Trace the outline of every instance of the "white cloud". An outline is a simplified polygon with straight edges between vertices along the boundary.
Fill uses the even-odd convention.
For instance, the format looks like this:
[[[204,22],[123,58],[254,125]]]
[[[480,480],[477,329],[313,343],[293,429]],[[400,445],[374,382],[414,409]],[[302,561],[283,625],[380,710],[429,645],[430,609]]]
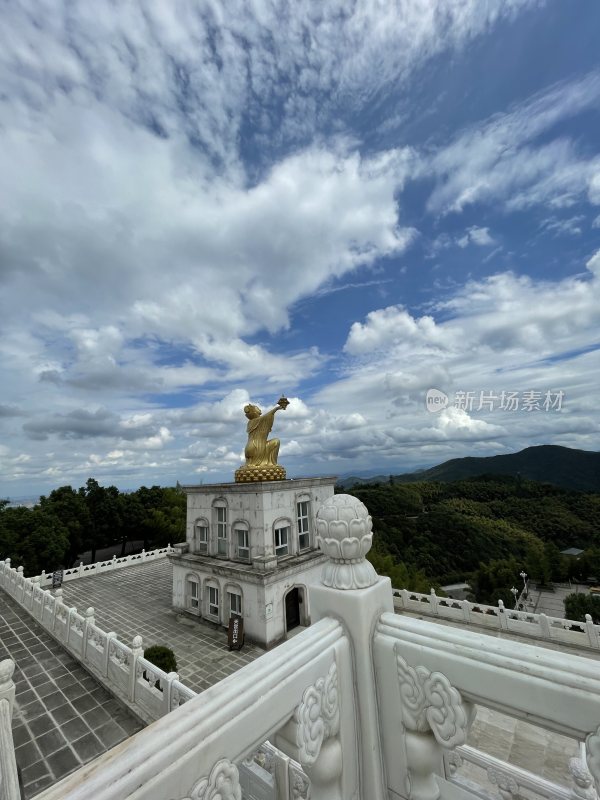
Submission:
[[[424,166],[425,173],[435,176],[437,184],[428,201],[429,210],[438,213],[460,212],[476,202],[501,203],[508,210],[522,209],[539,204],[557,208],[569,207],[588,193],[591,203],[598,203],[596,190],[600,159],[580,153],[575,142],[558,134],[552,135],[553,129],[558,123],[596,106],[600,98],[600,72],[593,72],[581,79],[558,85],[537,95],[508,112],[494,115],[486,121],[463,131],[448,145],[440,148]]]
[[[470,244],[474,244],[480,246],[490,246],[495,244],[495,241],[489,233],[489,228],[473,226],[468,228],[464,235],[456,241],[459,247],[464,248]]]

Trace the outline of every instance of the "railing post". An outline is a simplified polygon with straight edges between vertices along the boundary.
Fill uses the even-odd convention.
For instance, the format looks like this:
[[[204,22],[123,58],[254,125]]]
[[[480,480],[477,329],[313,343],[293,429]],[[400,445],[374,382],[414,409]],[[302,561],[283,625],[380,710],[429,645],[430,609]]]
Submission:
[[[113,555],[111,569],[115,569],[117,565],[117,562],[116,555]]]
[[[108,679],[108,675],[110,655],[110,647],[111,641],[117,639],[117,635],[116,632],[108,632],[106,635],[104,659],[103,660],[103,672],[104,676]],[[111,684],[107,679],[107,683]]]
[[[31,600],[31,611],[33,617],[36,618],[35,612],[36,606],[36,599],[37,589],[40,588],[40,576],[34,576],[31,580],[32,585]]]
[[[551,631],[550,624],[548,618],[546,614],[541,613],[539,616],[539,620],[540,630],[542,637],[547,639],[551,639]]]
[[[142,636],[137,635],[133,638],[132,645],[131,672],[130,676],[129,695],[130,702],[135,702],[135,693],[137,678],[137,662],[140,657],[143,657],[144,650]]]
[[[144,548],[141,553],[141,561],[144,562],[146,561],[146,552]]]
[[[598,649],[599,646],[598,635],[597,631],[590,614],[585,614],[585,625],[589,643],[592,648]]]
[[[12,732],[12,715],[15,693],[15,685],[12,678],[15,666],[13,660],[7,659],[0,662],[0,777],[3,800],[20,800],[21,796]]]
[[[372,521],[365,506],[355,497],[341,494],[330,497],[317,513],[317,539],[321,549],[329,559],[324,566],[320,584],[310,586],[311,615],[314,622],[332,616],[340,620],[344,626],[353,652],[354,678],[354,697],[344,699],[354,704],[358,737],[358,775],[359,787],[356,796],[377,800],[388,800],[383,758],[372,650],[372,631],[382,612],[393,612],[393,600],[390,578],[378,576],[371,564],[364,557],[371,547],[372,533]],[[335,777],[335,770],[342,767],[337,762],[336,741],[334,737],[326,740],[314,765],[303,765],[312,783],[312,800],[337,800],[340,789]],[[344,754],[344,765],[353,763],[354,753]],[[355,796],[353,789],[347,796]]]
[[[464,621],[471,624],[471,608],[472,604],[466,599],[462,601],[459,601],[462,608]]]
[[[171,705],[172,685],[175,680],[179,680],[179,675],[175,672],[170,672],[165,676],[163,688],[163,715],[167,714],[172,710]]]
[[[84,613],[84,620],[82,632],[83,633],[82,652],[82,660],[85,662],[87,659],[88,628],[93,625],[95,625],[94,608],[89,606]]]
[[[498,615],[499,627],[502,629],[508,629],[508,620],[506,614],[506,610],[503,602],[500,598],[498,601]]]
[[[56,629],[56,623],[58,612],[59,605],[63,602],[62,599],[63,592],[62,588],[58,588],[55,592],[55,600],[53,612],[53,624],[52,628],[54,632]]]
[[[80,562],[80,564],[78,570],[78,577],[81,578],[83,574],[83,562]]]
[[[432,611],[437,617],[438,614],[438,605],[439,599],[436,594],[433,586],[430,590],[429,600]]]
[[[24,569],[22,565],[17,568],[18,582],[18,587],[17,592],[18,590],[20,594],[19,601],[23,605],[24,597]]]
[[[69,645],[70,639],[70,632],[71,628],[72,614],[77,611],[77,607],[70,607],[67,612],[66,640],[67,647]]]

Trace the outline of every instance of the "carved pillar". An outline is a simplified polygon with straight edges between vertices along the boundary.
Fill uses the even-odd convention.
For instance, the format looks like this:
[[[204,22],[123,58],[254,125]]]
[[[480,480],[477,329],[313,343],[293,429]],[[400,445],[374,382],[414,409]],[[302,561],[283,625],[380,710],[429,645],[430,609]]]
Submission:
[[[410,800],[437,800],[440,793],[435,775],[443,775],[443,750],[454,748],[465,743],[469,725],[474,715],[472,705],[463,702],[459,693],[442,673],[428,671],[424,666],[411,667],[399,653],[400,648],[397,644],[395,648],[402,710],[402,720],[405,730],[407,762],[408,769],[407,790]]]
[[[370,800],[387,800],[388,794],[384,767],[373,661],[373,645],[372,632],[382,612],[393,612],[393,597],[389,578],[380,578],[365,557],[372,545],[372,521],[365,506],[356,498],[349,495],[333,495],[318,511],[316,516],[318,545],[329,560],[324,564],[321,585],[310,586],[310,603],[313,623],[325,617],[334,617],[343,623],[352,650],[353,684],[349,689],[350,695],[343,694],[344,702],[352,704],[359,735],[353,752],[344,747],[344,782],[353,762],[358,761],[358,797]],[[344,800],[354,797],[354,790],[346,786]],[[335,760],[332,746],[331,751],[332,772]]]

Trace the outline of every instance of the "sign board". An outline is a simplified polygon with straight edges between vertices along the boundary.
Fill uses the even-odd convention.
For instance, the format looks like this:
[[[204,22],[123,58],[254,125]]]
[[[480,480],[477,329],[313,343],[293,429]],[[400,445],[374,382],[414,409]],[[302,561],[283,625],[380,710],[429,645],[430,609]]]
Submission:
[[[52,588],[56,588],[61,586],[63,581],[63,571],[64,570],[60,569],[53,572],[52,577]]]
[[[244,643],[244,639],[243,618],[238,616],[232,615],[229,620],[228,631],[228,642],[229,650],[235,649],[236,650],[240,650]]]

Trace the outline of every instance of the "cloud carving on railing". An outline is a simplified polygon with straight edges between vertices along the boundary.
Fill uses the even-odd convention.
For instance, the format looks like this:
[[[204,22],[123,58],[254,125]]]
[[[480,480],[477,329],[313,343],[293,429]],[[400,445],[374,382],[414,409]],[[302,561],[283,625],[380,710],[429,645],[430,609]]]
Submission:
[[[586,740],[586,754],[587,766],[594,780],[596,790],[600,795],[600,725],[594,733],[589,734]]]
[[[469,723],[469,716],[458,690],[454,688],[443,674],[438,672],[431,672],[423,666],[411,667],[400,654],[397,644],[395,648],[404,723],[406,727],[415,732],[424,733],[431,731],[440,745],[446,748],[453,748],[466,742]]]
[[[339,726],[338,679],[336,663],[333,662],[325,678],[321,678],[313,685],[306,688],[301,701],[294,711],[293,720],[295,724],[296,740],[300,763],[307,765],[313,764],[318,757],[324,740],[339,733]]]
[[[238,770],[235,764],[227,759],[221,759],[214,764],[208,777],[204,777],[193,786],[189,795],[181,800],[242,800],[242,793]]]

